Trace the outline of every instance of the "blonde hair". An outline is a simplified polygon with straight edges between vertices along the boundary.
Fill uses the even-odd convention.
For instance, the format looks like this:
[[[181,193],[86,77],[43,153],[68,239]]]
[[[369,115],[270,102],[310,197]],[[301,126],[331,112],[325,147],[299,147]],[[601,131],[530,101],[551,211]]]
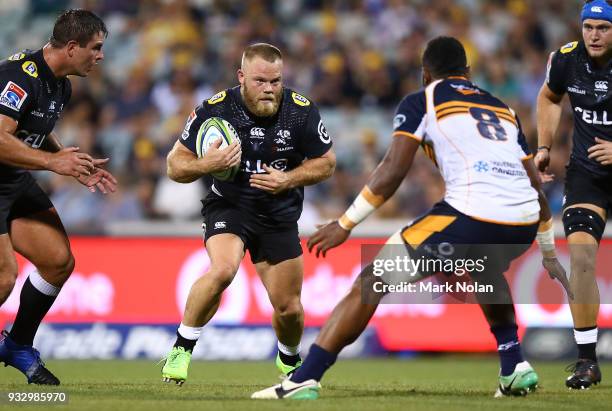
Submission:
[[[246,47],[242,55],[241,63],[241,67],[244,67],[245,61],[251,60],[255,57],[260,57],[266,61],[270,62],[274,62],[278,60],[282,60],[282,54],[280,50],[276,47],[270,44],[266,43],[256,43],[250,45]]]

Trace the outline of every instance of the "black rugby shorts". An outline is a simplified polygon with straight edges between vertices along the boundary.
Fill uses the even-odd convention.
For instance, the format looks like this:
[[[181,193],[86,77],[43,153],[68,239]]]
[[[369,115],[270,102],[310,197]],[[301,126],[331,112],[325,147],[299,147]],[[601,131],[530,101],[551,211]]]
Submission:
[[[204,217],[204,238],[205,242],[214,235],[225,233],[235,234],[241,238],[245,246],[245,250],[249,251],[252,263],[256,263],[264,261],[273,264],[298,257],[303,254],[298,232],[297,222],[285,223],[271,223],[268,216],[261,216],[239,208],[214,192],[210,192],[203,201],[202,213]]]
[[[52,208],[53,205],[47,195],[38,185],[30,173],[26,172],[18,176],[7,181],[0,181],[0,235],[8,233],[8,229],[10,221]]]
[[[595,177],[581,167],[570,162],[566,170],[564,199],[563,208],[577,204],[583,203],[592,204],[607,210],[609,214],[612,209],[612,177],[605,178]]]

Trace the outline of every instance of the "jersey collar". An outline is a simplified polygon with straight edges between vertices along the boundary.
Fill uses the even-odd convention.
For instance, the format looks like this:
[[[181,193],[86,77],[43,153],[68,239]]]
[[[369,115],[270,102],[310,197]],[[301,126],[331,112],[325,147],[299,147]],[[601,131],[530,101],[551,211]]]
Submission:
[[[41,48],[36,51],[33,55],[33,57],[38,67],[39,72],[42,74],[42,78],[48,81],[55,80],[55,83],[61,79],[56,78],[53,72],[49,66],[44,58],[43,49]]]

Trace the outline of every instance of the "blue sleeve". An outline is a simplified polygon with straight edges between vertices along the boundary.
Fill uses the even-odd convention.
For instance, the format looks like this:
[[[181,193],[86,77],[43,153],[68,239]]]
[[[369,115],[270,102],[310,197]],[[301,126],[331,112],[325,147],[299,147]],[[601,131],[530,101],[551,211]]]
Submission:
[[[420,142],[423,141],[425,129],[425,119],[427,110],[425,92],[423,89],[422,91],[406,96],[400,103],[397,109],[393,122],[393,136],[404,136],[413,138]]]
[[[517,119],[518,131],[518,142],[524,155],[523,158],[528,157],[532,155],[532,153],[529,147],[525,136],[523,132],[521,124],[519,118],[515,115],[516,121]]]

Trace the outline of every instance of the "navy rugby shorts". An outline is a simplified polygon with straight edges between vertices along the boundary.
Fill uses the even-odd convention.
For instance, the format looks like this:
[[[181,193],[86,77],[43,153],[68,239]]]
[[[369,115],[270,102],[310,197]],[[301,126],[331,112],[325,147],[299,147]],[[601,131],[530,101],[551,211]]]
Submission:
[[[402,237],[411,258],[426,258],[475,259],[486,258],[486,274],[497,276],[503,274],[509,267],[510,263],[528,250],[535,239],[538,223],[526,225],[512,225],[479,220],[466,215],[455,209],[446,202],[442,201],[434,205],[432,209],[408,226],[403,228],[401,232]],[[432,272],[422,274],[437,274]]]

